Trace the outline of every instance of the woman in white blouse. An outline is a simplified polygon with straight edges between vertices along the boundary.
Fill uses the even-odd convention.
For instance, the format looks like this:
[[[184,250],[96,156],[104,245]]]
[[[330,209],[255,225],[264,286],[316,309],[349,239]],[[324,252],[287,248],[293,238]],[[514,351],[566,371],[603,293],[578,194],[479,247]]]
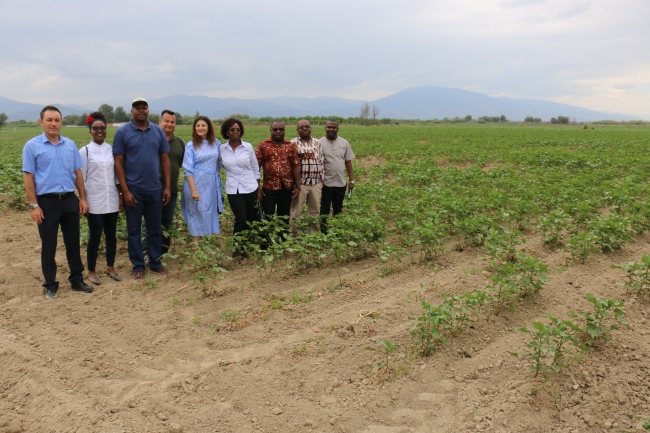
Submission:
[[[250,143],[242,141],[241,138],[244,134],[244,125],[239,119],[227,118],[221,126],[221,136],[229,141],[221,144],[219,166],[224,168],[226,173],[226,192],[230,206],[235,218],[234,225],[234,234],[248,229],[249,223],[253,221],[254,212],[259,184],[260,175],[259,166],[253,147]],[[242,253],[240,248],[232,255],[236,257]]]
[[[92,140],[89,144],[81,148],[79,152],[84,162],[83,174],[89,211],[87,218],[89,230],[89,238],[87,246],[87,266],[90,280],[93,284],[100,285],[101,281],[96,272],[96,264],[102,231],[105,235],[107,268],[106,275],[116,281],[122,281],[114,268],[114,263],[116,252],[116,230],[118,215],[124,208],[124,204],[120,186],[114,173],[114,161],[111,144],[105,143],[107,122],[101,112],[94,112],[86,119]]]

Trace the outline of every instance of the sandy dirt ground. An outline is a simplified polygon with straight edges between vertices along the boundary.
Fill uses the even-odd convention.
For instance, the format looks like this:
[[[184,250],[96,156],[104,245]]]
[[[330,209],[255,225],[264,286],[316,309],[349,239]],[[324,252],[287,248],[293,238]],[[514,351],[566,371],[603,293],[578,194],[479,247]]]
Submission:
[[[404,265],[388,276],[380,276],[383,265],[377,258],[351,263],[343,276],[345,287],[336,289],[336,269],[316,269],[304,275],[275,274],[261,280],[249,259],[237,264],[224,276],[215,295],[207,297],[193,287],[192,275],[172,262],[168,278],[154,275],[138,283],[131,279],[125,245],[119,244],[117,268],[124,278],[119,284],[105,277],[92,295],[70,292],[62,242],[58,251],[60,299],[46,302],[42,293],[37,229],[26,213],[6,210],[0,212],[0,432],[394,432],[587,432],[640,430],[644,420],[650,419],[650,360],[648,303],[628,296],[618,284],[623,274],[609,265],[638,260],[650,250],[649,236],[643,236],[614,254],[600,254],[584,265],[567,264],[568,254],[543,248],[533,235],[523,247],[549,265],[549,280],[539,298],[518,303],[517,311],[477,323],[431,356],[401,359],[406,373],[386,377],[378,367],[380,353],[365,349],[386,338],[410,348],[409,328],[421,310],[420,301],[440,302],[442,293],[458,293],[484,287],[488,281],[487,264],[480,250],[448,251],[438,266]],[[526,361],[510,356],[509,351],[523,352],[529,337],[515,328],[543,320],[546,312],[563,318],[568,310],[590,308],[583,295],[589,292],[602,297],[625,299],[629,326],[613,332],[612,339],[561,374],[533,380]],[[364,309],[379,313],[359,318]],[[282,302],[293,297],[298,303]]]

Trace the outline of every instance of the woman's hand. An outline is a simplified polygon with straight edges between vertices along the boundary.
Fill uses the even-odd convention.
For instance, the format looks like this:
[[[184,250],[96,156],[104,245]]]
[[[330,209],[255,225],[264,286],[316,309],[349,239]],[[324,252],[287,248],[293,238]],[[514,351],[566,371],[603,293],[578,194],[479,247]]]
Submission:
[[[263,189],[258,187],[257,200],[257,201],[261,201],[263,196],[264,196],[264,194],[262,190]]]
[[[198,201],[200,200],[199,194],[197,190],[192,190],[191,192],[192,198],[193,200]]]

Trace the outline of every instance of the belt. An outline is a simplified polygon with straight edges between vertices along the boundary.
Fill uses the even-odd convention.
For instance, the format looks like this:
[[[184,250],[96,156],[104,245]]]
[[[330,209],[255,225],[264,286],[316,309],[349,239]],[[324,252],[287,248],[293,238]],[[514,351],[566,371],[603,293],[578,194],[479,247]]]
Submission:
[[[67,192],[63,193],[55,193],[43,194],[38,197],[56,198],[59,199],[63,199],[69,196],[70,195],[74,194],[74,192]]]

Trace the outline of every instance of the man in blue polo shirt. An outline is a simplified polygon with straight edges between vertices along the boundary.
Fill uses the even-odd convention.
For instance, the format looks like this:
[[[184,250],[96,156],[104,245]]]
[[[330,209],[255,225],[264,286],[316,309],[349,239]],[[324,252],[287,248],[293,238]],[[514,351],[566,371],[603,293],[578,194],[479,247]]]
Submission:
[[[128,247],[129,257],[133,265],[133,276],[135,280],[144,279],[144,254],[141,237],[142,217],[145,221],[149,268],[151,272],[163,274],[167,273],[160,260],[162,253],[162,239],[161,218],[163,207],[170,201],[170,164],[168,156],[170,147],[165,134],[161,128],[148,120],[149,113],[148,102],[142,98],[136,98],[132,103],[132,120],[118,129],[113,140],[113,151],[115,163],[115,172],[123,191],[128,235]],[[163,175],[164,187],[160,175],[161,171]]]
[[[31,218],[37,223],[41,242],[41,263],[44,280],[43,286],[47,299],[54,299],[58,297],[57,293],[59,284],[56,280],[57,268],[55,258],[59,224],[62,231],[70,273],[68,280],[72,286],[72,290],[90,293],[94,289],[84,283],[82,273],[84,269],[80,256],[80,214],[86,215],[88,210],[82,172],[83,163],[76,145],[73,141],[58,134],[62,126],[62,115],[56,106],[45,106],[41,112],[39,122],[44,132],[26,143],[23,150],[23,166],[25,190],[29,201]],[[74,194],[75,186],[79,192],[79,198]]]

